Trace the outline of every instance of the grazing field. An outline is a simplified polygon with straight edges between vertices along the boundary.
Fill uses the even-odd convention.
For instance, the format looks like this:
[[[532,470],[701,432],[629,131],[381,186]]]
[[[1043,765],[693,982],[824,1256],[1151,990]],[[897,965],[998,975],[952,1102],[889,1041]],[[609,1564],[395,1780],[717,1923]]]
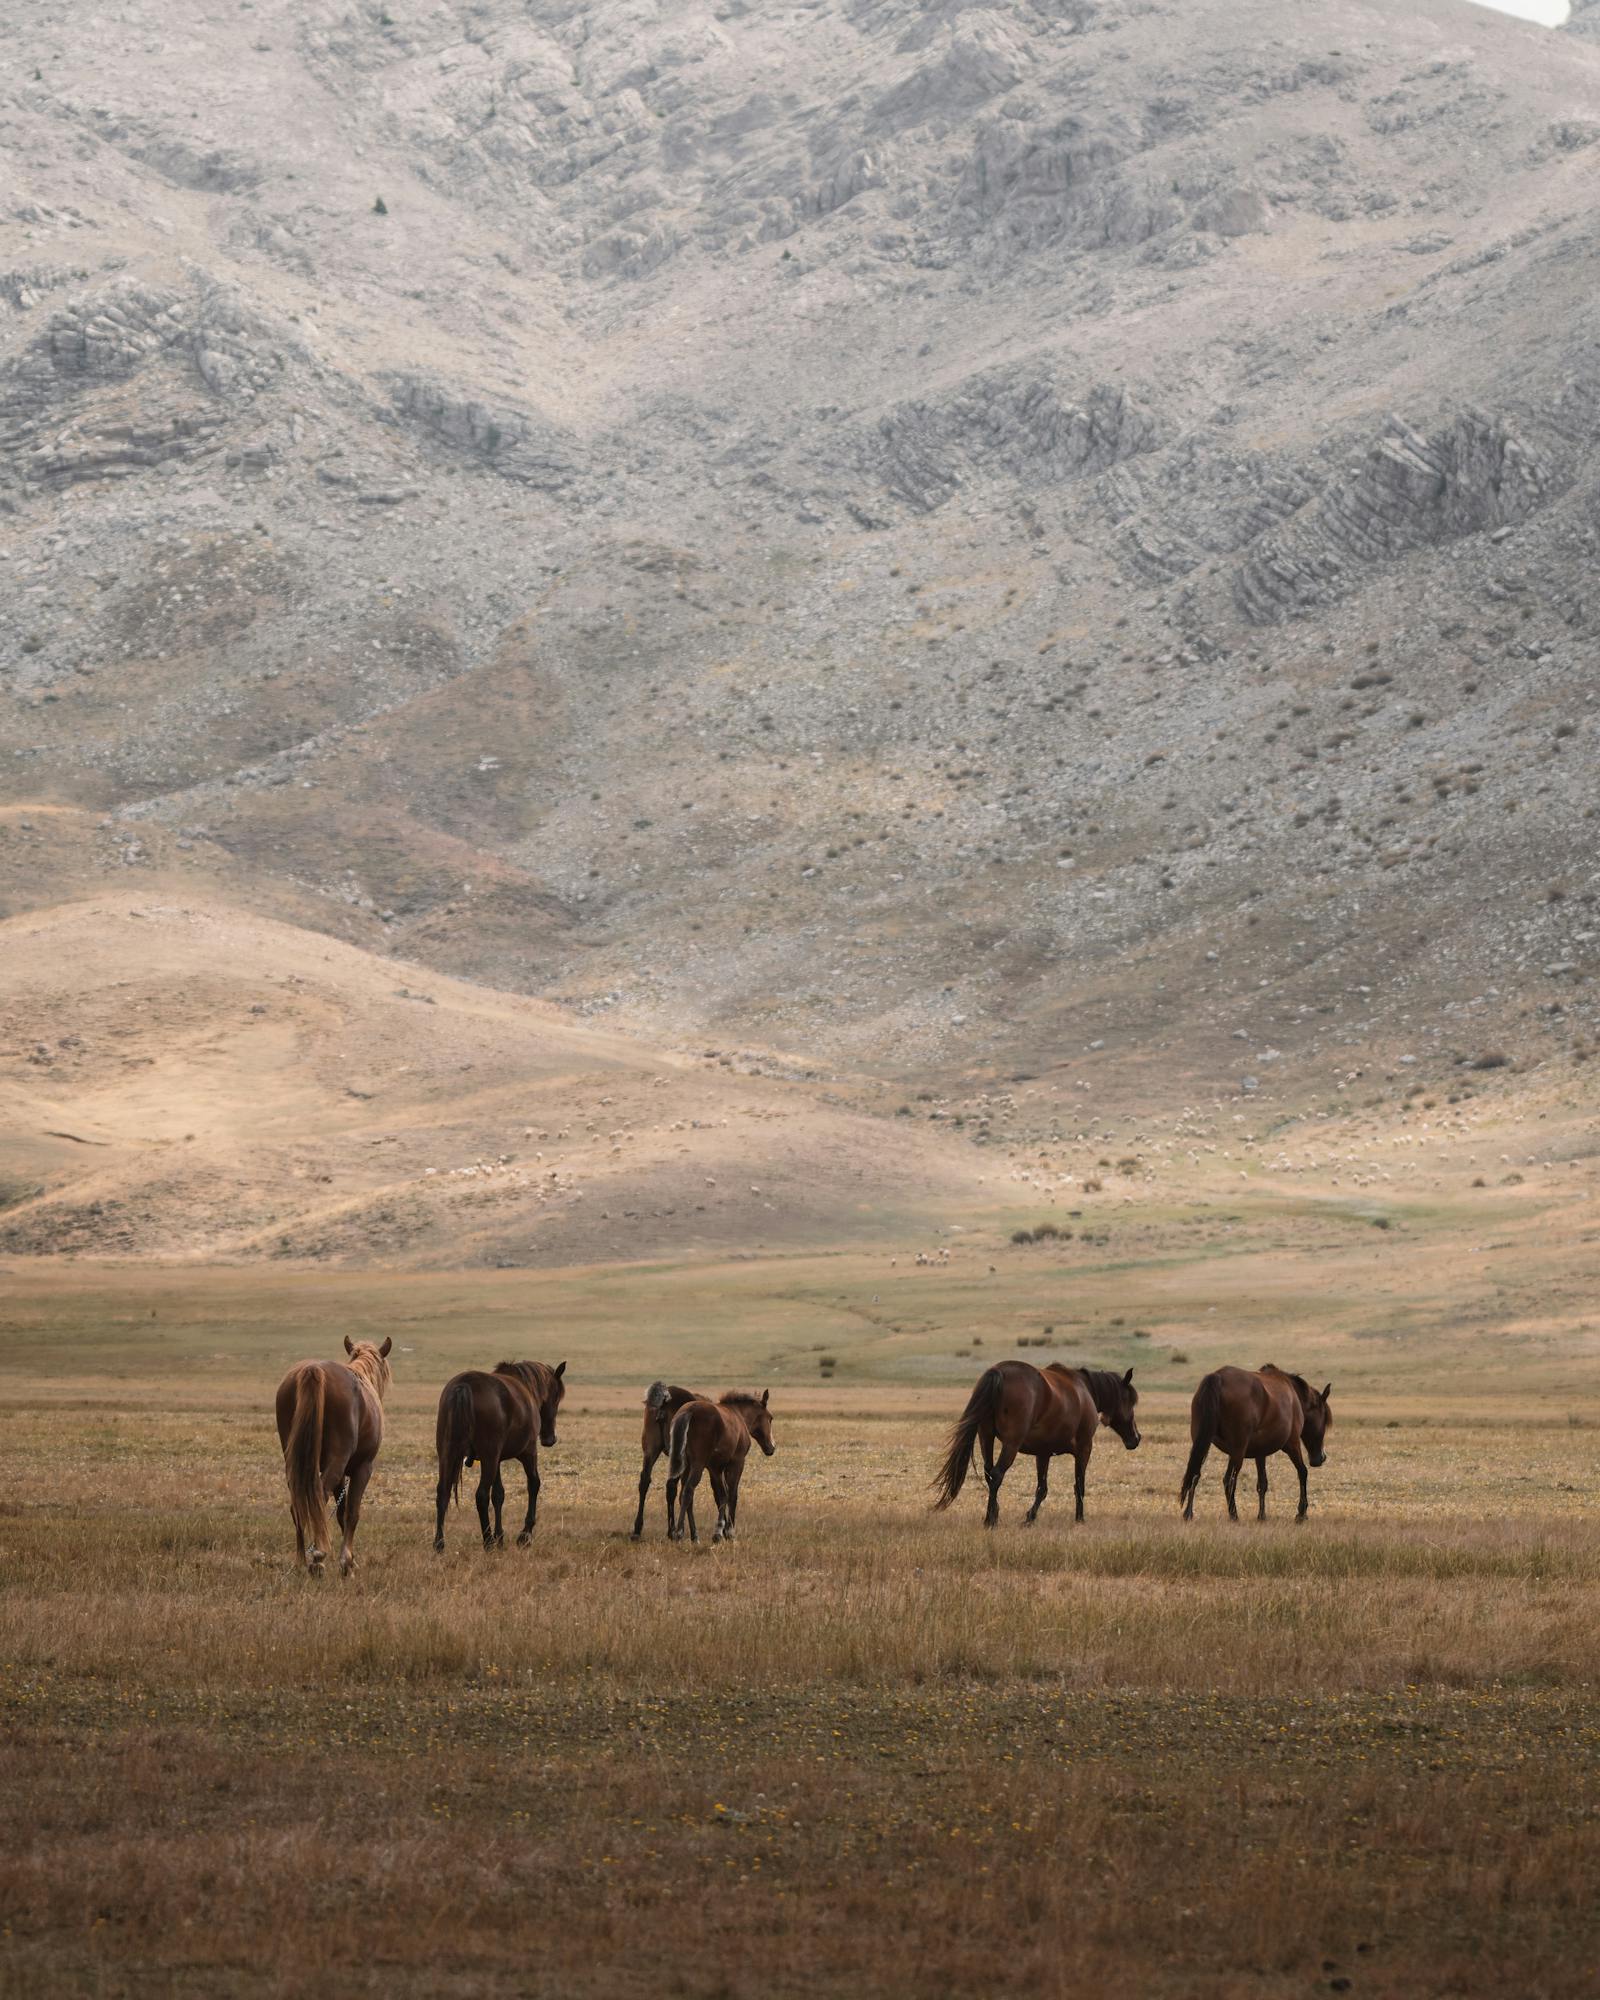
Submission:
[[[909,1275],[868,1253],[570,1274],[387,1278],[242,1272],[12,1271],[4,1301],[0,1429],[0,1972],[10,1990],[52,1993],[842,1994],[1574,1994],[1593,1991],[1600,1870],[1600,1417],[1587,1322],[1574,1310],[1440,1338],[1463,1266],[1447,1230],[1286,1257],[1269,1216],[1229,1258],[1169,1255],[1062,1275],[1025,1258]],[[1019,1464],[991,1536],[976,1491],[934,1516],[927,1492],[943,1431],[979,1368],[1033,1328],[1055,1294],[1053,1354],[1138,1369],[1143,1449],[1096,1448],[1084,1528],[1072,1527],[1069,1466],[1036,1528],[1022,1529],[1033,1469]],[[381,1327],[396,1337],[388,1434],[349,1583],[296,1573],[269,1398],[287,1362]],[[430,1553],[433,1399],[451,1369],[509,1354],[568,1360],[571,1383],[531,1550],[483,1553],[469,1501]],[[1227,1526],[1214,1463],[1187,1531],[1176,1508],[1193,1382],[1220,1359],[1277,1360],[1333,1378],[1336,1420],[1306,1528],[1293,1527],[1294,1475],[1276,1460],[1269,1523]],[[667,1547],[659,1476],[642,1544],[631,1543],[641,1390],[656,1372],[706,1387],[772,1386],[778,1456],[751,1464],[732,1546]],[[1504,1222],[1504,1287],[1526,1287],[1555,1224]],[[1380,1298],[1413,1337],[1385,1343],[1365,1331]],[[521,1524],[521,1472],[510,1469],[506,1519]]]

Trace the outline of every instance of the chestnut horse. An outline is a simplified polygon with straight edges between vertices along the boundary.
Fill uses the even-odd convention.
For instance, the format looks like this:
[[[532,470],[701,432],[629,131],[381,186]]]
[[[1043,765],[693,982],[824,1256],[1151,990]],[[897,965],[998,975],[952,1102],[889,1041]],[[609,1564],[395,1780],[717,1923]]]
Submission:
[[[315,1577],[322,1575],[327,1537],[326,1499],[336,1496],[336,1517],[342,1532],[341,1573],[347,1576],[355,1569],[353,1543],[364,1495],[383,1436],[383,1400],[392,1379],[388,1359],[393,1341],[353,1343],[347,1335],[343,1344],[350,1361],[305,1361],[288,1370],[276,1393],[276,1418],[297,1541],[297,1557]]]
[[[669,1489],[677,1488],[677,1518],[668,1536],[681,1541],[686,1523],[691,1541],[697,1541],[693,1501],[702,1472],[708,1472],[719,1515],[712,1543],[730,1538],[734,1534],[740,1482],[752,1439],[768,1458],[774,1454],[767,1390],[759,1396],[727,1391],[717,1403],[698,1397],[681,1408],[670,1426]]]
[[[963,1487],[976,1446],[981,1444],[989,1496],[984,1525],[998,1524],[1000,1486],[1019,1452],[1036,1458],[1037,1492],[1024,1524],[1033,1524],[1048,1493],[1048,1464],[1052,1456],[1071,1453],[1075,1463],[1075,1521],[1083,1521],[1086,1474],[1096,1432],[1102,1422],[1112,1428],[1130,1452],[1140,1444],[1131,1367],[1125,1374],[1053,1363],[1042,1370],[1024,1361],[1006,1361],[984,1371],[951,1434],[944,1462],[935,1481],[939,1510],[951,1505]]]
[[[444,1520],[452,1497],[458,1500],[461,1468],[476,1461],[481,1469],[475,1498],[485,1549],[503,1544],[502,1514],[505,1492],[499,1469],[507,1457],[521,1462],[527,1479],[528,1511],[517,1545],[526,1546],[534,1531],[539,1490],[538,1447],[556,1444],[556,1415],[564,1394],[565,1360],[553,1368],[543,1363],[502,1361],[492,1373],[465,1371],[452,1378],[441,1392],[436,1425],[437,1462],[435,1553],[444,1551]],[[495,1524],[491,1533],[488,1515],[492,1499]]]
[[[641,1443],[643,1461],[638,1490],[638,1509],[632,1532],[632,1539],[640,1539],[643,1532],[646,1501],[655,1461],[669,1451],[671,1424],[679,1410],[692,1401],[700,1400],[698,1393],[657,1379],[646,1392]],[[676,1484],[669,1479],[667,1487],[667,1527],[671,1534]]]
[[[1300,1492],[1296,1522],[1304,1522],[1308,1512],[1307,1453],[1312,1467],[1325,1463],[1324,1439],[1332,1420],[1329,1402],[1331,1382],[1318,1393],[1302,1378],[1267,1363],[1253,1372],[1227,1366],[1202,1378],[1191,1405],[1192,1447],[1180,1492],[1184,1520],[1192,1520],[1194,1497],[1208,1452],[1215,1443],[1228,1455],[1224,1487],[1230,1519],[1237,1522],[1236,1487],[1244,1459],[1254,1458],[1257,1470],[1258,1520],[1266,1519],[1267,1457],[1282,1450],[1297,1470]]]

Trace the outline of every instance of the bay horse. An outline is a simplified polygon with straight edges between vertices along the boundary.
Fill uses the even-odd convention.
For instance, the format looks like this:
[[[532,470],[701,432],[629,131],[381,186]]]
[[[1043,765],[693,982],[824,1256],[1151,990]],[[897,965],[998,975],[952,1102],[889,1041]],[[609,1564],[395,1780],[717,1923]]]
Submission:
[[[1192,1447],[1180,1492],[1184,1520],[1192,1520],[1194,1499],[1205,1460],[1214,1443],[1228,1455],[1223,1485],[1230,1519],[1237,1522],[1236,1487],[1244,1459],[1254,1458],[1257,1470],[1258,1520],[1266,1519],[1267,1457],[1282,1450],[1298,1473],[1300,1493],[1296,1522],[1304,1522],[1308,1512],[1307,1454],[1313,1468],[1325,1464],[1324,1440],[1332,1419],[1329,1401],[1331,1382],[1317,1392],[1301,1377],[1267,1363],[1254,1372],[1226,1366],[1203,1377],[1190,1406]]]
[[[501,1361],[492,1372],[466,1370],[451,1378],[441,1393],[436,1424],[437,1465],[435,1553],[444,1551],[444,1522],[451,1498],[459,1499],[461,1467],[477,1462],[480,1469],[475,1499],[485,1549],[504,1544],[502,1514],[505,1492],[499,1469],[504,1459],[515,1459],[525,1468],[529,1509],[517,1545],[526,1546],[533,1536],[539,1490],[538,1447],[556,1444],[556,1416],[565,1391],[565,1360],[554,1367],[531,1361]],[[489,1518],[491,1499],[495,1515],[492,1533]]]
[[[688,1403],[699,1400],[698,1392],[657,1379],[646,1391],[641,1445],[643,1461],[638,1490],[638,1509],[631,1536],[636,1540],[642,1538],[646,1501],[656,1460],[669,1452],[671,1424],[678,1412]],[[676,1486],[669,1477],[667,1488],[667,1521],[669,1537],[671,1532]]]
[[[340,1572],[347,1577],[356,1567],[353,1545],[363,1498],[383,1438],[383,1401],[392,1378],[388,1360],[393,1340],[352,1342],[347,1335],[343,1341],[348,1361],[309,1361],[296,1364],[283,1378],[276,1393],[276,1418],[297,1542],[297,1557],[314,1577],[322,1574],[328,1533],[326,1500],[335,1496],[337,1521],[342,1533]]]
[[[1096,1433],[1102,1422],[1113,1430],[1130,1452],[1141,1443],[1135,1412],[1138,1398],[1130,1368],[1125,1374],[1053,1363],[1042,1369],[1015,1359],[988,1368],[979,1379],[950,1435],[945,1457],[935,1481],[938,1509],[949,1508],[962,1490],[976,1447],[981,1444],[988,1495],[985,1526],[998,1525],[1000,1488],[1018,1453],[1034,1456],[1037,1470],[1036,1494],[1024,1524],[1035,1523],[1048,1492],[1048,1470],[1051,1457],[1071,1453],[1075,1462],[1075,1521],[1083,1521],[1086,1475]]]
[[[677,1515],[668,1537],[679,1542],[686,1526],[692,1543],[697,1541],[693,1501],[702,1472],[708,1472],[718,1508],[718,1522],[712,1538],[714,1545],[734,1534],[740,1482],[752,1440],[768,1458],[774,1454],[767,1390],[759,1396],[729,1391],[716,1402],[699,1397],[684,1405],[671,1422],[668,1490],[677,1485]]]

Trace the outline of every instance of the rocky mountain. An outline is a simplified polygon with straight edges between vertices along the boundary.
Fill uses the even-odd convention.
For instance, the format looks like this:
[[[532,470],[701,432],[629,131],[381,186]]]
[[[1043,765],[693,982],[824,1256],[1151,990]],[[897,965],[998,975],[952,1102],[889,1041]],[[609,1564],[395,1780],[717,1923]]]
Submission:
[[[1037,1072],[1128,1118],[1185,1093],[1299,1111],[1360,1072],[1456,1079],[1492,1051],[1582,1097],[1596,1024],[1596,555],[1600,548],[1600,56],[1593,5],[1552,34],[1455,0],[1288,9],[1264,0],[814,0],[780,11],[735,0],[286,0],[227,8],[18,0],[0,96],[0,916],[0,950],[49,949],[29,913],[136,898],[217,912],[212,939],[300,932],[548,1004],[659,1049],[737,1048],[751,1065],[952,1095]]]

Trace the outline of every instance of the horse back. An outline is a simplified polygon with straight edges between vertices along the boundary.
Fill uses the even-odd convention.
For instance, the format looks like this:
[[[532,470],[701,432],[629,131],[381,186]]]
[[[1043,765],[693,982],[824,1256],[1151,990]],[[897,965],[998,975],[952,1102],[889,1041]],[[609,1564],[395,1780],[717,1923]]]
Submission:
[[[1229,1447],[1246,1455],[1277,1451],[1299,1434],[1299,1404],[1291,1386],[1282,1379],[1254,1370],[1226,1367],[1218,1371],[1222,1389],[1222,1438]]]
[[[375,1455],[382,1440],[382,1405],[347,1365],[334,1361],[304,1361],[289,1369],[277,1391],[276,1412],[280,1443],[286,1442],[302,1380],[313,1387],[320,1376],[323,1399],[322,1456],[324,1467],[341,1472],[353,1460]]]
[[[748,1452],[751,1434],[736,1412],[719,1403],[696,1397],[683,1407],[688,1419],[688,1442],[692,1462],[720,1470]]]

